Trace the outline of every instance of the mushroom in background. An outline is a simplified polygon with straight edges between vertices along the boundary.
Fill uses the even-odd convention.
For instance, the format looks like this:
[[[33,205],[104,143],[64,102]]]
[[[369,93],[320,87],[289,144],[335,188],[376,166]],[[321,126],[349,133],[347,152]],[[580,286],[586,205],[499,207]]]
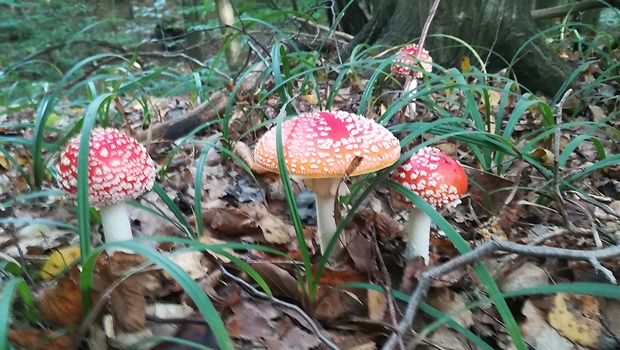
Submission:
[[[436,148],[426,147],[421,149],[400,165],[392,175],[392,179],[418,195],[435,209],[445,206],[458,204],[462,195],[467,191],[468,183],[467,176],[461,165],[456,161]],[[409,210],[410,215],[406,230],[408,237],[405,255],[406,259],[410,260],[417,256],[422,256],[427,265],[429,261],[430,235],[431,219],[425,212],[416,207],[411,206]]]
[[[99,208],[106,242],[129,240],[133,238],[130,222],[125,204],[125,200],[135,198],[152,188],[156,174],[154,163],[145,147],[130,137],[117,130],[109,128],[97,128],[92,130],[89,147],[88,182],[89,204]],[[58,168],[58,174],[60,187],[69,193],[73,194],[77,193],[77,177],[78,155],[80,144],[80,134],[68,142],[65,150],[61,153]],[[109,254],[119,249],[108,249]]]
[[[350,175],[360,175],[380,170],[395,163],[401,154],[399,140],[387,129],[373,120],[362,116],[342,111],[322,111],[302,115],[286,121],[282,125],[282,142],[287,171],[291,175],[303,178],[305,184],[315,192],[317,215],[317,227],[321,252],[323,253],[337,230],[334,214],[334,204],[338,195],[345,194],[339,186],[341,180],[356,157],[361,157],[361,162]],[[254,152],[254,158],[257,164],[271,172],[278,172],[278,165],[276,145],[276,128],[271,128],[259,141]],[[334,252],[335,256],[343,245],[339,245]]]
[[[427,50],[423,49],[420,51],[418,45],[414,44],[409,44],[400,49],[394,62],[402,64],[391,64],[391,71],[394,76],[405,77],[406,80],[402,90],[406,93],[415,90],[417,86],[417,79],[423,78],[423,71],[417,70],[412,70],[409,66],[421,65],[424,71],[428,72],[432,72],[432,58]],[[408,105],[412,114],[416,111],[414,102],[413,101]]]

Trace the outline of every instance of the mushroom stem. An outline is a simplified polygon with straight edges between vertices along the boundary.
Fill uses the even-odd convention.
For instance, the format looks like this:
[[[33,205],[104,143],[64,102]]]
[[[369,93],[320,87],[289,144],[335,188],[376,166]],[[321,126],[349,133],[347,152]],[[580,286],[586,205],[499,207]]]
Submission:
[[[405,84],[403,88],[404,92],[407,96],[411,95],[415,90],[417,87],[417,78],[413,76],[409,75],[408,75],[406,79]],[[407,108],[408,108],[408,112],[410,115],[411,120],[414,120],[416,115],[416,110],[415,99],[412,99],[408,105]]]
[[[130,240],[133,238],[130,222],[126,208],[125,201],[115,203],[100,207],[100,212],[104,235],[106,243]],[[109,253],[112,253],[116,251],[127,251],[119,248],[109,248],[105,250]]]
[[[430,232],[431,218],[423,211],[416,207],[409,208],[409,220],[406,231],[408,235],[408,237],[405,254],[405,258],[409,261],[417,256],[421,256],[424,258],[424,262],[428,265],[429,261],[430,237]]]
[[[337,178],[308,178],[304,179],[304,184],[315,192],[315,198],[317,214],[317,228],[321,253],[324,254],[326,249],[337,230],[337,226],[335,218],[334,207],[335,202],[338,195],[348,192],[346,187],[338,189],[341,182],[341,178]],[[341,241],[339,241],[332,252],[331,256],[337,256],[343,247]]]
[[[336,196],[332,195],[328,196],[324,196],[316,194],[315,197],[317,213],[317,228],[321,253],[324,253],[327,248],[337,229],[334,212],[334,201],[336,200]],[[334,255],[343,247],[339,242],[334,251]]]

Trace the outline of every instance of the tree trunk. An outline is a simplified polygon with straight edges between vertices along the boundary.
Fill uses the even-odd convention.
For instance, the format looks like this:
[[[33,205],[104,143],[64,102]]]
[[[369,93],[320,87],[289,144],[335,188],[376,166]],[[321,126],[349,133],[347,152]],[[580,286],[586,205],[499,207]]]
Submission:
[[[513,68],[520,83],[534,92],[540,92],[548,96],[554,96],[569,76],[571,69],[570,65],[557,57],[541,38],[531,41],[524,49],[520,50],[538,31],[530,13],[532,7],[530,0],[442,0],[430,29],[425,46],[430,52],[434,61],[445,67],[455,66],[462,56],[472,56],[469,51],[451,38],[432,36],[438,34],[453,36],[463,40],[474,47],[491,50],[510,63],[516,55]],[[432,1],[386,0],[360,32],[352,39],[351,46],[363,43],[390,46],[394,46],[417,40],[428,15]],[[490,54],[490,69],[500,69],[502,61]],[[481,56],[486,59],[487,53],[483,49],[478,49]]]
[[[185,37],[185,44],[184,46],[189,48],[185,53],[190,56],[200,60],[204,60],[205,56],[201,47],[200,43],[204,41],[204,35],[202,31],[189,31]],[[204,20],[198,11],[187,11],[197,7],[203,2],[196,0],[182,0],[181,5],[185,11],[183,16],[184,20],[185,28],[187,31],[191,25],[196,25],[204,22]]]
[[[215,0],[218,15],[224,38],[223,45],[227,44],[225,53],[229,69],[233,70],[239,67],[241,63],[241,46],[240,37],[233,38],[237,33],[233,32],[231,28],[235,22],[235,16],[233,6],[230,0]]]

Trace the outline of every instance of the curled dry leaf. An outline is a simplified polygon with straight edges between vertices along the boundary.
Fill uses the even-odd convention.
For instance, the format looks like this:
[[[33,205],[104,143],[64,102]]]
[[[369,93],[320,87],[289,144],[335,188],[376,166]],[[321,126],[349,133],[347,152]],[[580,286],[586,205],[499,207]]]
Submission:
[[[252,150],[248,145],[243,142],[239,141],[235,143],[233,151],[238,157],[242,159],[245,164],[251,169],[253,173],[258,174],[263,174],[267,172],[267,170],[261,167],[255,163]]]
[[[551,310],[548,314],[549,323],[562,335],[569,340],[590,348],[599,348],[599,342],[603,327],[599,318],[600,313],[598,300],[594,297],[589,295],[580,295],[564,293],[558,293],[554,298]]]
[[[550,150],[543,148],[538,148],[536,149],[529,154],[537,158],[544,166],[548,167],[552,167],[554,163],[554,154]]]

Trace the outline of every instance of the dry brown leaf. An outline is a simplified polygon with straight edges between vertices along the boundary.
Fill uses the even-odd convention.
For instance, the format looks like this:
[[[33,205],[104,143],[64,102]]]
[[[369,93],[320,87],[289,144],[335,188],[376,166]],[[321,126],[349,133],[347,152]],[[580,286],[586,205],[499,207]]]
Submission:
[[[606,113],[603,110],[603,109],[598,106],[594,105],[588,105],[588,109],[589,108],[593,118],[594,122],[599,122],[607,117]]]
[[[286,270],[270,263],[253,263],[249,265],[263,278],[274,294],[279,295],[286,296],[295,300],[301,301],[302,297],[297,280]]]
[[[45,289],[37,295],[37,305],[43,319],[52,326],[67,327],[78,325],[82,321],[83,315],[82,303],[79,285],[69,278],[60,278],[57,283]]]
[[[214,335],[210,328],[207,324],[183,323],[174,336],[174,338],[181,339],[199,344],[212,349],[218,349],[219,347]],[[188,346],[175,342],[161,342],[150,350],[177,350],[188,349]]]
[[[215,245],[224,244],[228,242],[210,237],[206,236],[203,236],[198,239],[201,243],[209,245]],[[227,256],[215,253],[211,250],[207,250],[207,253],[222,262],[226,264],[232,262]],[[222,250],[233,256],[238,256],[233,249],[229,248],[224,248]]]
[[[146,317],[146,310],[147,304],[144,295],[145,290],[141,283],[140,278],[135,275],[129,277],[118,286],[112,290],[110,297],[110,305],[114,322],[115,331],[128,332],[135,332],[145,329]]]
[[[527,262],[515,270],[514,267],[509,274],[498,282],[499,289],[504,292],[508,292],[526,288],[532,288],[550,284],[549,283],[549,278],[547,272],[532,262]]]
[[[305,350],[316,349],[322,342],[314,335],[304,331],[293,324],[291,320],[287,317],[283,317],[277,325],[276,330],[272,335],[265,337],[264,341],[269,350]]]
[[[75,335],[71,334],[56,334],[52,331],[35,329],[29,329],[27,330],[9,330],[7,337],[10,342],[30,350],[63,350],[75,348]],[[51,338],[53,335],[58,337]]]
[[[521,323],[520,328],[525,340],[535,348],[540,349],[569,350],[574,349],[574,345],[569,341],[564,338],[552,327],[547,323],[544,317],[544,313],[535,307],[531,300],[527,299],[525,302],[522,309],[522,314],[527,318]]]
[[[240,208],[248,212],[251,216],[257,220],[264,237],[267,242],[277,244],[287,244],[294,235],[294,229],[292,225],[286,223],[278,217],[269,213],[264,204],[256,202],[249,203],[239,203]]]
[[[445,326],[442,326],[435,330],[432,335],[428,338],[428,342],[438,349],[447,350],[468,350],[472,348],[467,344],[467,339],[457,332],[450,328]]]
[[[237,236],[242,236],[258,234],[261,230],[257,222],[251,218],[249,214],[237,208],[216,208],[203,211],[203,224],[219,232],[226,234]]]
[[[470,310],[466,309],[466,305],[460,294],[457,293],[447,288],[437,288],[431,290],[428,295],[426,302],[433,307],[445,314],[450,314],[452,319],[462,326],[468,328],[474,324],[473,314]]]
[[[158,271],[139,272],[129,276],[111,290],[109,302],[114,323],[114,327],[116,331],[127,332],[136,332],[144,329],[146,320],[146,302],[145,297],[146,293],[161,289],[161,284]],[[106,290],[110,286],[117,281],[118,277],[126,273],[131,269],[148,261],[146,258],[136,254],[129,254],[121,252],[116,252],[110,258],[101,257],[97,262],[96,271],[93,281],[94,289],[99,292]]]
[[[268,304],[263,302],[252,301],[239,303],[231,307],[233,314],[225,322],[226,327],[230,336],[251,341],[259,341],[268,336],[273,334],[274,330],[271,321],[281,315],[281,313]]]
[[[378,321],[382,320],[388,307],[388,298],[384,292],[368,289],[368,318],[373,321]]]
[[[588,295],[580,295],[564,293],[558,293],[554,299],[552,307],[548,315],[549,323],[561,334],[569,340],[590,348],[598,348],[600,338],[603,328],[599,318],[600,313],[598,301],[595,297]]]
[[[199,251],[191,251],[178,254],[169,255],[169,259],[185,271],[188,275],[194,279],[198,279],[206,276],[208,272],[208,268],[203,264],[203,260],[204,254]]]

